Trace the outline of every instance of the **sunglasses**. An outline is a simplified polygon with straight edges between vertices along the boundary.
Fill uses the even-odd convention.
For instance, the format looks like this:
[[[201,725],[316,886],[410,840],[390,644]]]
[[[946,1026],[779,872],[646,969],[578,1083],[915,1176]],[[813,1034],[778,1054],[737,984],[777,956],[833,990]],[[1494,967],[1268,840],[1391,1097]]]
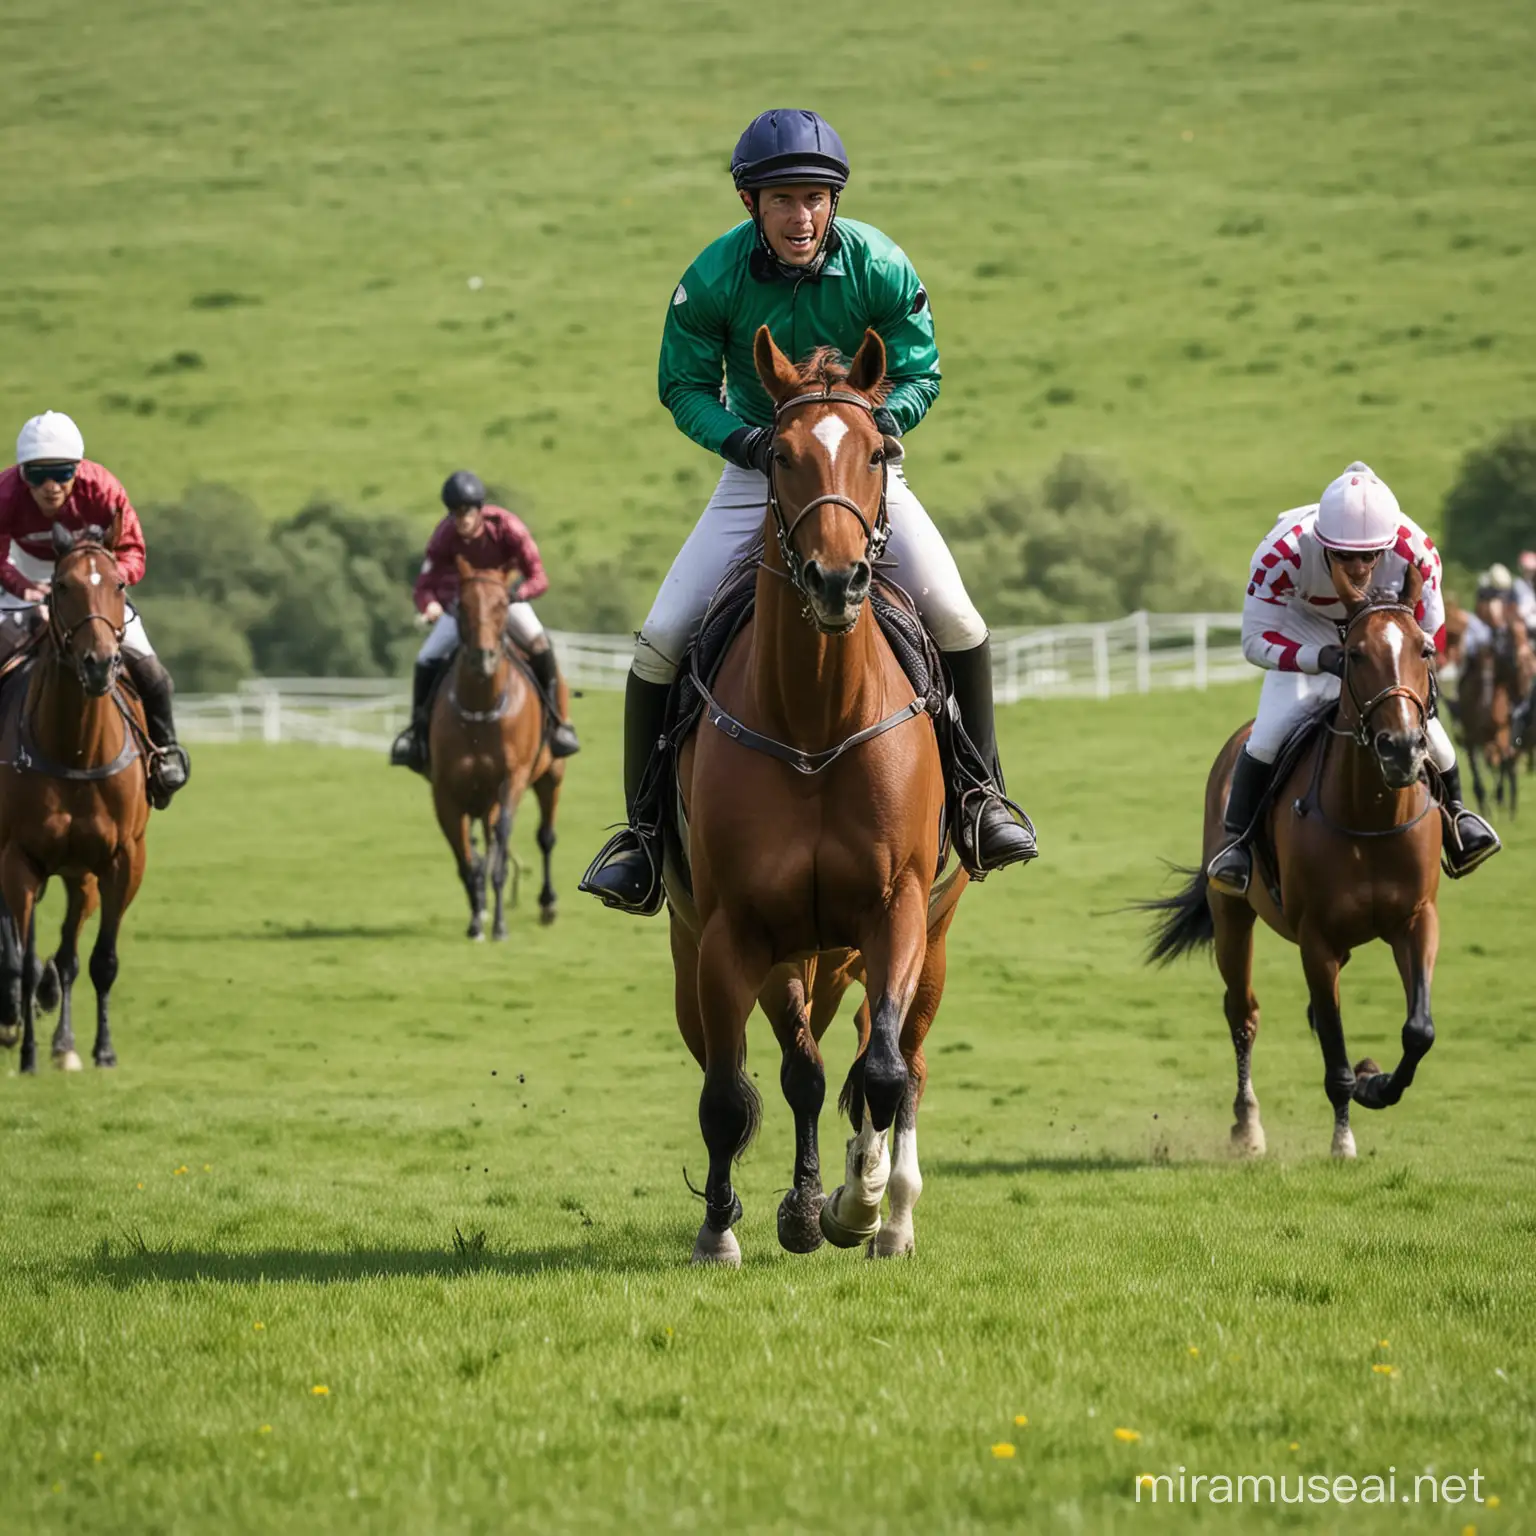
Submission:
[[[68,484],[76,476],[77,466],[74,462],[66,463],[30,463],[22,466],[22,476],[29,485],[39,487],[51,481],[61,484]]]

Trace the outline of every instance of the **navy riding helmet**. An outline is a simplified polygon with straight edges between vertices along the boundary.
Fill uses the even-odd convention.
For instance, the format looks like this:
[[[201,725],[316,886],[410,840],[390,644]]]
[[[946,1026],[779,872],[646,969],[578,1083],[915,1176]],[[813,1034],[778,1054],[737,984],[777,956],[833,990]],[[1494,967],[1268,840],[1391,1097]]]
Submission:
[[[731,158],[731,170],[736,188],[750,190],[771,185],[803,183],[824,184],[841,192],[849,180],[850,168],[844,145],[835,130],[814,111],[776,108],[758,115],[741,136]]]
[[[460,470],[449,476],[442,487],[441,496],[442,502],[450,511],[463,506],[483,506],[486,500],[485,486],[472,471]]]

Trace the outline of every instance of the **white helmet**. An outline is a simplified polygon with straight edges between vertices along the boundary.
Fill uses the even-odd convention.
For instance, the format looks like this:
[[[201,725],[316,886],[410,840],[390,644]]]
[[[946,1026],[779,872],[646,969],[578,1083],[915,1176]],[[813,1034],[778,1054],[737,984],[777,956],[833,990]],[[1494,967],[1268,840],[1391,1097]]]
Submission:
[[[1501,563],[1495,563],[1480,577],[1479,586],[1499,591],[1507,591],[1513,587],[1513,579],[1507,566]]]
[[[1313,531],[1319,542],[1327,548],[1340,551],[1365,552],[1388,549],[1397,541],[1402,515],[1398,502],[1388,486],[1366,465],[1356,461],[1324,490]]]
[[[17,438],[16,459],[18,464],[54,461],[78,461],[84,458],[84,447],[82,434],[72,419],[63,413],[47,411],[28,420]]]

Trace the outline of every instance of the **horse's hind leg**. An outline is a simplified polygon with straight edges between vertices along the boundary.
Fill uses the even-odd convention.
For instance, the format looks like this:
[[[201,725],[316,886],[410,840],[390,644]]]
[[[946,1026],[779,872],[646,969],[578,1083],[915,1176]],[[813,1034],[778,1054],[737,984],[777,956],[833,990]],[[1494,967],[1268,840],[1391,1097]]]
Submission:
[[[88,877],[67,882],[67,906],[60,937],[60,945],[53,962],[59,990],[59,1021],[52,1040],[52,1055],[55,1066],[67,1071],[80,1071],[82,1064],[76,1050],[72,1026],[72,991],[80,969],[78,951],[79,936],[95,895]]]
[[[8,950],[19,962],[21,1045],[19,1071],[29,1074],[36,1072],[35,1014],[36,1002],[34,979],[36,972],[35,929],[36,902],[42,885],[24,854],[12,844],[0,859],[0,886],[8,914]]]
[[[1376,1070],[1376,1064],[1366,1059],[1356,1065],[1354,1099],[1366,1108],[1383,1108],[1397,1103],[1414,1079],[1417,1066],[1433,1044],[1435,1035],[1431,1011],[1431,986],[1438,949],[1439,931],[1437,907],[1428,903],[1417,912],[1405,931],[1393,938],[1392,947],[1405,992],[1408,1013],[1401,1035],[1403,1055],[1398,1065],[1390,1074]]]
[[[1342,958],[1311,929],[1304,929],[1299,937],[1302,961],[1310,996],[1308,1014],[1309,1022],[1318,1038],[1325,1062],[1325,1090],[1334,1109],[1335,1121],[1331,1150],[1335,1157],[1353,1158],[1357,1154],[1349,1119],[1350,1106],[1357,1079],[1349,1063],[1340,1010],[1338,984]]]
[[[1252,988],[1253,934],[1257,915],[1245,900],[1212,893],[1216,963],[1225,986],[1223,1004],[1236,1059],[1237,1086],[1230,1137],[1231,1151],[1238,1156],[1260,1156],[1266,1152],[1266,1140],[1260,1117],[1260,1106],[1252,1085],[1251,1068],[1253,1046],[1259,1029],[1260,1009]]]
[[[541,922],[546,925],[553,923],[557,915],[558,898],[552,882],[552,854],[557,841],[555,821],[563,774],[552,769],[535,782],[534,788],[540,809],[540,821],[536,836],[542,859],[542,884],[539,896]]]
[[[1482,775],[1480,761],[1483,750],[1479,747],[1470,747],[1466,755],[1471,770],[1475,800],[1480,814],[1487,815],[1487,797]]]

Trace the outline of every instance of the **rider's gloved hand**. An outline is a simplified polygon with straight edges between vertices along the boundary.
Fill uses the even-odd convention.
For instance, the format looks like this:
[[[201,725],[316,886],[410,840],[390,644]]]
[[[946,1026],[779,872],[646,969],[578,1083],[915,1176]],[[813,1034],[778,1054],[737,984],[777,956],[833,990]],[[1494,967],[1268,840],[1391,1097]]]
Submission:
[[[722,456],[739,467],[758,471],[766,476],[769,472],[774,440],[773,428],[743,426],[730,434],[722,445]]]
[[[1344,667],[1345,654],[1341,646],[1333,645],[1326,645],[1320,648],[1318,660],[1320,673],[1329,673],[1342,679]]]

